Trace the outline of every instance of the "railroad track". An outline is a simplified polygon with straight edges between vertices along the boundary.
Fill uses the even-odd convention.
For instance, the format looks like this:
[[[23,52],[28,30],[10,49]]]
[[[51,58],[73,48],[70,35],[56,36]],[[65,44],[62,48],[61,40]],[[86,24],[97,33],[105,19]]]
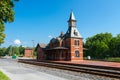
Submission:
[[[85,65],[81,64],[83,65],[79,64],[80,65],[76,64],[67,64],[63,63],[51,62],[39,62],[35,61],[23,60],[18,60],[18,62],[20,62],[30,64],[41,66],[49,67],[54,68],[66,70],[72,71],[79,72],[87,73],[97,75],[109,77],[113,78],[120,79],[120,68],[105,67],[101,66],[87,65]]]

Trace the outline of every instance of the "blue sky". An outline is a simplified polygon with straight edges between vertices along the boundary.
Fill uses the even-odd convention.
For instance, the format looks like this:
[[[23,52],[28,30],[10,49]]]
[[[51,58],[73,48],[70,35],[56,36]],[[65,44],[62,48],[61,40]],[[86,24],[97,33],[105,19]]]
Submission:
[[[64,33],[66,32],[68,28],[68,24],[67,22],[69,18],[71,10],[73,11],[77,21],[77,27],[82,36],[83,36],[84,40],[88,37],[92,36],[98,33],[105,32],[109,32],[113,34],[114,36],[120,33],[120,0],[20,0],[20,1],[16,3],[16,5],[14,9],[16,14],[15,15],[15,20],[14,22],[9,24],[9,23],[6,24],[5,33],[6,34],[5,43],[1,45],[4,46],[15,45],[14,42],[16,39],[20,40],[22,46],[33,46],[33,39],[34,41],[34,47],[38,42],[41,43],[49,43],[49,42],[51,38],[47,36],[58,37],[62,30]]]

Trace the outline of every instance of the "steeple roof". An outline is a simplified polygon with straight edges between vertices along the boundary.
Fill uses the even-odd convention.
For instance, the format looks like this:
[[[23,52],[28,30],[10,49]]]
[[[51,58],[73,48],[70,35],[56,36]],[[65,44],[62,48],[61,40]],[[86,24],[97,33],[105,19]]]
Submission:
[[[71,20],[76,20],[74,15],[73,10],[70,14],[69,22]]]
[[[68,27],[69,26],[67,31],[65,35],[65,37],[69,38],[73,37],[74,38],[82,38],[82,37],[79,32],[76,26],[76,21],[73,11],[72,13],[71,11],[70,16],[68,23]]]

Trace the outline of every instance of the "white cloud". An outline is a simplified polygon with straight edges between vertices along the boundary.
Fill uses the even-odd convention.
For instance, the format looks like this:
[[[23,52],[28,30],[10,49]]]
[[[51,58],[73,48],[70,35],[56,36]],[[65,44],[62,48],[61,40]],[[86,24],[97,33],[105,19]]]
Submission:
[[[14,42],[14,44],[19,45],[21,44],[21,41],[19,39],[15,39]]]
[[[52,38],[54,38],[50,35],[47,37]]]

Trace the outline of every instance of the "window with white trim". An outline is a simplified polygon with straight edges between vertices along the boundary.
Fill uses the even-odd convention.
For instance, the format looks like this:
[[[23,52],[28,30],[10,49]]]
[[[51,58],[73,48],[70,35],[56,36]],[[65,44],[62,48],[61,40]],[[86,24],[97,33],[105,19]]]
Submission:
[[[75,57],[80,57],[80,54],[78,50],[76,51],[75,52]]]

